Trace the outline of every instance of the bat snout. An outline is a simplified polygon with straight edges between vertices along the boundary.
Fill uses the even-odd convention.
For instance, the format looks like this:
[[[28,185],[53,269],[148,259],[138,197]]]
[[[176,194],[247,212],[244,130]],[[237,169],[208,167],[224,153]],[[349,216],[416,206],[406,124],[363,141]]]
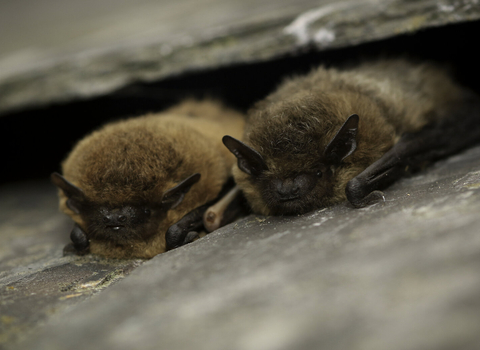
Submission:
[[[110,229],[114,231],[118,231],[123,228],[128,227],[133,227],[140,223],[144,222],[148,219],[147,215],[137,208],[130,206],[125,206],[125,207],[110,209],[106,209],[104,208],[101,212],[102,215],[101,220],[102,225],[107,229]]]
[[[104,215],[103,219],[102,220],[104,224],[108,227],[113,227],[111,228],[117,229],[121,226],[124,226],[128,219],[127,215],[120,213],[116,212],[118,213],[111,213]]]
[[[280,180],[276,180],[274,184],[275,188],[276,194],[280,200],[284,201],[291,200],[298,198],[300,193],[300,188],[297,183],[296,185],[291,179],[288,179],[284,181]]]
[[[276,179],[272,181],[274,189],[276,195],[280,201],[289,201],[297,199],[308,193],[315,186],[316,180],[313,176],[306,174],[301,174],[293,178],[281,179]]]
[[[123,244],[138,240],[143,241],[155,233],[155,220],[151,221],[151,211],[149,207],[128,204],[123,206],[115,207],[110,207],[104,206],[98,209],[94,218],[90,223],[90,234],[93,239],[105,241],[111,241],[119,244]]]

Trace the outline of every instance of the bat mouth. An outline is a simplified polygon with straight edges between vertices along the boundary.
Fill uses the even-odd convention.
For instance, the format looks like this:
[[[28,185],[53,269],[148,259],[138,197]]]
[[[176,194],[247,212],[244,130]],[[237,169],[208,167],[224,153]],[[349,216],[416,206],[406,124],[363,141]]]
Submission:
[[[285,196],[278,199],[279,201],[284,203],[287,202],[291,202],[296,200],[300,198],[300,196],[298,195],[294,195],[286,197]]]
[[[133,231],[128,227],[124,225],[110,225],[102,227],[102,229],[98,230],[94,238],[101,241],[109,241],[115,244],[128,244],[138,239]]]
[[[107,225],[106,228],[114,231],[118,231],[126,227],[123,225]]]
[[[307,173],[302,173],[298,174],[295,174],[287,178],[273,178],[270,182],[267,196],[271,198],[273,202],[277,204],[278,207],[283,209],[280,211],[285,211],[289,213],[294,212],[299,208],[303,207],[303,203],[305,202],[305,197],[308,197],[310,193],[317,183],[317,178],[311,174]]]
[[[309,211],[310,207],[305,202],[300,195],[295,197],[292,197],[288,199],[282,199],[277,201],[276,205],[270,207],[274,215],[291,215],[302,214]]]

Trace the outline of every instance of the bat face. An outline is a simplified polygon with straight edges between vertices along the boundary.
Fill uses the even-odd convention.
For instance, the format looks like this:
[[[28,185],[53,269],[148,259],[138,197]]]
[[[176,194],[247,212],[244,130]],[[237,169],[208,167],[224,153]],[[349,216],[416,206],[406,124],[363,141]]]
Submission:
[[[328,196],[331,191],[331,186],[329,186],[331,179],[331,171],[325,165],[320,164],[317,169],[324,169],[323,171],[319,170],[313,170],[313,172],[300,171],[299,173],[287,174],[280,170],[278,174],[272,173],[268,174],[267,172],[262,176],[254,180],[259,189],[262,199],[273,215],[290,215],[307,212],[318,206],[319,200]]]
[[[134,240],[146,241],[156,233],[162,218],[162,211],[158,208],[153,209],[151,204],[146,203],[127,203],[119,207],[114,207],[107,205],[92,205],[87,203],[84,210],[80,210],[83,214],[89,237],[96,240],[103,241],[110,241],[119,244],[127,244]]]
[[[85,235],[87,240],[120,248],[125,246],[128,252],[133,245],[144,244],[148,245],[152,239],[158,239],[159,233],[165,233],[168,227],[172,223],[167,220],[168,215],[181,203],[185,195],[200,178],[200,174],[196,173],[165,192],[157,198],[153,195],[149,198],[134,198],[128,201],[117,202],[113,201],[101,203],[91,200],[82,189],[74,185],[58,173],[53,173],[51,177],[53,183],[62,190],[65,197],[65,206],[73,213],[72,217],[80,225],[81,233]]]
[[[342,165],[343,160],[352,154],[356,148],[356,140],[359,118],[355,113],[348,118],[323,149],[314,139],[306,148],[292,141],[292,137],[287,144],[277,143],[274,152],[266,153],[265,157],[253,147],[246,144],[229,136],[223,138],[224,145],[237,157],[238,162],[237,181],[244,191],[247,198],[255,211],[265,214],[274,215],[288,215],[304,213],[326,205],[335,194],[335,188],[334,184],[337,180],[337,171]]]

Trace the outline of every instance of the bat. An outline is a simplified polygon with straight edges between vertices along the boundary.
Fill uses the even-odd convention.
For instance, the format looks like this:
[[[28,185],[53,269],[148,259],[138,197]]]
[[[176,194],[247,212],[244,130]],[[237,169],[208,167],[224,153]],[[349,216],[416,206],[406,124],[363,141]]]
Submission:
[[[227,133],[241,137],[245,121],[243,115],[216,102],[188,100],[163,112],[110,123],[80,140],[62,163],[62,175],[53,172],[50,179],[59,189],[59,207],[76,222],[70,236],[76,251],[81,254],[88,252],[106,257],[121,258],[150,258],[169,249],[189,242],[199,236],[192,230],[201,227],[204,211],[216,201],[226,191],[221,189],[228,183],[235,158],[222,144],[221,137]]]
[[[300,214],[348,200],[354,207],[362,207],[385,198],[382,190],[409,171],[418,170],[430,162],[454,153],[479,141],[480,137],[480,98],[471,91],[455,83],[447,69],[429,62],[417,63],[403,59],[389,59],[364,62],[356,66],[342,69],[318,67],[306,75],[289,78],[280,85],[278,89],[254,105],[248,112],[243,142],[227,134],[223,139],[224,145],[238,158],[233,170],[235,180],[255,213],[266,215],[289,215]]]

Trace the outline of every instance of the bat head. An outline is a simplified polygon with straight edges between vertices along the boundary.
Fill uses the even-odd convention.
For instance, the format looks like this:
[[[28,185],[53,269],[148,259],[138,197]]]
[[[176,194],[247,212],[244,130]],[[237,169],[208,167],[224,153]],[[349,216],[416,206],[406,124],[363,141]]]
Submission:
[[[122,202],[108,202],[100,203],[89,198],[82,189],[70,182],[58,173],[52,173],[51,178],[52,182],[61,190],[66,198],[65,205],[71,213],[74,220],[80,223],[88,239],[112,242],[119,245],[125,245],[135,241],[146,241],[157,233],[160,224],[165,218],[168,211],[177,207],[182,201],[186,194],[195,183],[201,178],[199,173],[191,175],[173,187],[163,192],[158,199],[132,198]]]
[[[230,136],[224,136],[223,141],[224,145],[236,156],[238,169],[236,173],[236,180],[244,192],[254,211],[264,214],[275,215],[290,215],[303,213],[326,206],[331,197],[336,195],[334,185],[336,169],[341,166],[343,161],[355,151],[357,145],[358,115],[352,114],[344,123],[323,149],[313,150],[307,150],[308,154],[292,154],[292,148],[276,146],[276,155],[272,157],[272,152],[264,152],[266,156],[252,147]],[[273,143],[271,140],[265,144],[269,146]],[[261,147],[265,150],[269,147]]]

